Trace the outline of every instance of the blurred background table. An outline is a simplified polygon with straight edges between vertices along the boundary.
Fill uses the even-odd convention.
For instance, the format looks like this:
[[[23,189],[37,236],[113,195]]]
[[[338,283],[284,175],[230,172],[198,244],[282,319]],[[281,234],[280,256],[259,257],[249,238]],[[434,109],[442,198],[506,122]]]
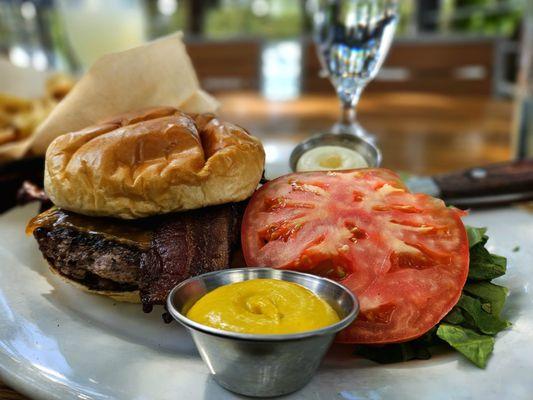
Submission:
[[[423,174],[443,172],[452,169],[469,167],[509,159],[511,152],[511,136],[512,102],[479,96],[472,97],[402,92],[388,94],[369,94],[363,97],[359,110],[361,123],[369,131],[377,135],[379,144],[383,152],[383,167]],[[253,93],[234,93],[218,96],[222,103],[221,113],[229,120],[241,125],[262,139],[266,146],[268,161],[275,161],[276,154],[268,153],[279,146],[289,148],[313,133],[327,130],[338,116],[338,100],[332,95],[305,95],[295,100],[281,102],[269,101]]]

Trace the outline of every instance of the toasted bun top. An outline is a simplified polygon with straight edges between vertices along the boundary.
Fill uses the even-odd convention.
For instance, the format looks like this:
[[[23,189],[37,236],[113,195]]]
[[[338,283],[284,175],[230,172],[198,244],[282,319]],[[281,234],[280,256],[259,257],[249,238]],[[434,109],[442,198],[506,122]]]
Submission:
[[[58,137],[49,146],[46,154],[45,175],[45,191],[56,206],[85,215],[106,216],[130,219],[244,200],[254,192],[263,173],[265,156],[263,148],[259,140],[249,135],[244,129],[221,120],[210,114],[189,115],[170,107],[159,107],[121,115],[94,126]]]

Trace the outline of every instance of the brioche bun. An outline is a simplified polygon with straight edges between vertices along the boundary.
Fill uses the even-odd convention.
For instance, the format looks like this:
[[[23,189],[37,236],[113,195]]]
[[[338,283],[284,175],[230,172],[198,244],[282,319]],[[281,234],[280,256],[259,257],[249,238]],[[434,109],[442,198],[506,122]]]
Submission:
[[[45,190],[54,204],[67,210],[90,216],[108,216],[126,219],[131,219],[245,200],[255,191],[263,172],[265,156],[261,142],[238,126],[225,122],[210,114],[189,115],[171,107],[159,107],[121,115],[95,126],[57,137],[47,149],[45,168]]]

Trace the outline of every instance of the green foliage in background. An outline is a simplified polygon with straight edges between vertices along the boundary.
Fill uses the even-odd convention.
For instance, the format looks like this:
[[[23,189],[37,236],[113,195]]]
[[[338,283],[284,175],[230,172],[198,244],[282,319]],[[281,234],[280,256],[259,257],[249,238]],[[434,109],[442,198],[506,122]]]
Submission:
[[[281,39],[285,38],[296,37],[302,33],[303,13],[301,9],[300,1],[266,0],[262,2],[265,11],[264,14],[255,12],[251,1],[227,0],[222,2],[219,6],[210,8],[207,13],[205,23],[205,36],[212,38],[228,38],[246,35],[259,36],[274,39]]]
[[[520,24],[524,5],[526,0],[454,0],[453,3],[454,12],[452,16],[453,20],[451,25],[452,31],[474,33],[486,35],[496,35],[511,36],[515,34]]]
[[[303,2],[295,0],[290,1],[276,0],[259,0],[269,11],[261,16],[254,12],[254,4],[258,0],[222,0],[216,4],[210,7],[207,13],[205,24],[205,36],[213,38],[226,38],[247,35],[261,36],[271,39],[278,39],[296,37],[303,33],[304,21],[310,17],[305,15]],[[435,15],[426,15],[427,20],[433,18],[440,21],[441,33],[463,33],[475,35],[494,35],[511,36],[515,34],[520,24],[524,6],[526,0],[443,0],[439,9],[435,11]],[[412,34],[416,29],[416,16],[419,5],[419,0],[402,0],[399,4],[399,15],[398,34]]]

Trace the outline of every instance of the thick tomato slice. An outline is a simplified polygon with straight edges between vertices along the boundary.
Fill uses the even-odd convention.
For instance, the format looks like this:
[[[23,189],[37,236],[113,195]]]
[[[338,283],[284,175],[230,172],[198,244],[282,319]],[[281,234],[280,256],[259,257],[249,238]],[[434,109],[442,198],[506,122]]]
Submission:
[[[247,265],[297,270],[320,275],[340,281],[358,296],[360,303],[360,314],[354,323],[339,334],[337,341],[351,343],[386,343],[406,341],[422,335],[439,322],[458,301],[468,273],[469,255],[466,232],[460,218],[463,212],[446,206],[442,201],[423,194],[410,193],[395,173],[384,169],[362,169],[339,172],[314,172],[287,175],[267,183],[254,194],[247,207],[242,224],[242,246]]]

